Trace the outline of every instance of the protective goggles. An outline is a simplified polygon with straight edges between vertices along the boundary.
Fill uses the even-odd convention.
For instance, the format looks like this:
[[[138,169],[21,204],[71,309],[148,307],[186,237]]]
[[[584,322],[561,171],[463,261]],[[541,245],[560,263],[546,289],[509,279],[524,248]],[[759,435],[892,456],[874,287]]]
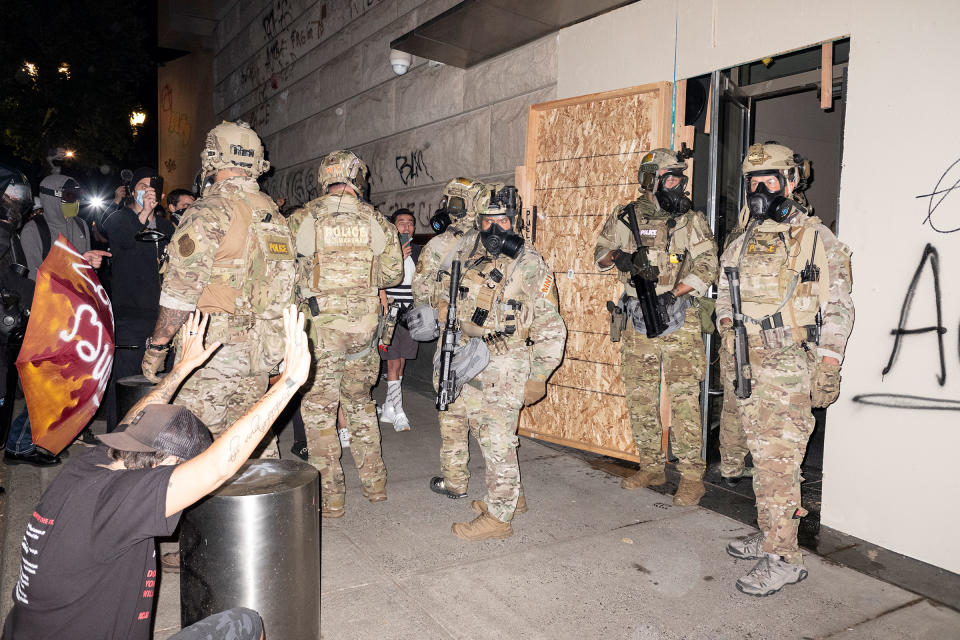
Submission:
[[[71,204],[77,202],[81,196],[81,189],[79,185],[72,181],[65,184],[61,189],[52,189],[40,186],[40,193],[57,197],[64,203]]]

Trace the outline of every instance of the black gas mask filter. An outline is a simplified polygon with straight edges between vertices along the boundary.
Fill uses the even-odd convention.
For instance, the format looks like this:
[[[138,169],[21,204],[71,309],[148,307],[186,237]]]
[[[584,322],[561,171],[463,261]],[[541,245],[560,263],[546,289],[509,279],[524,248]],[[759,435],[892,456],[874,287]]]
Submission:
[[[437,234],[442,233],[449,227],[453,220],[462,218],[466,213],[466,204],[464,198],[455,196],[452,197],[444,195],[442,199],[439,207],[430,220],[431,227]]]

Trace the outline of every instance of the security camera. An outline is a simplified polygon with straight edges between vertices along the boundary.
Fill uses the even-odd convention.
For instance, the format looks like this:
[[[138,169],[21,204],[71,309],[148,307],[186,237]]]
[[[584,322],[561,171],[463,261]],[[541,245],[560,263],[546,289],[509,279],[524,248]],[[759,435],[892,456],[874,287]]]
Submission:
[[[412,63],[412,55],[408,53],[397,50],[391,50],[390,57],[390,63],[394,72],[398,75],[402,75],[407,72]]]

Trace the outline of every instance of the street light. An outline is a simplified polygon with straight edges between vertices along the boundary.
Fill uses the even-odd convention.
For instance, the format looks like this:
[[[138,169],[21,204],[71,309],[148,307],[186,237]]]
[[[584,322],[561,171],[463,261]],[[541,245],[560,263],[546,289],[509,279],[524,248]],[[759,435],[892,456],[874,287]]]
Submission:
[[[70,149],[66,149],[64,152],[64,157],[70,159],[74,158],[76,154],[74,150]]]
[[[132,127],[136,127],[144,124],[146,120],[146,113],[142,111],[133,111],[130,115],[129,122]]]

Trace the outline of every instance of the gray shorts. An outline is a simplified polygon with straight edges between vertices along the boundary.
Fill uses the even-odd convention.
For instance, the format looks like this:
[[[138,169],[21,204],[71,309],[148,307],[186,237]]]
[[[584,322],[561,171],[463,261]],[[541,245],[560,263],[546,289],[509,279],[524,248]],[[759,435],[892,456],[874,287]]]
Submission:
[[[380,352],[382,360],[395,360],[400,359],[411,360],[416,358],[418,353],[418,344],[410,335],[409,330],[398,324],[394,332],[394,336],[390,345],[386,350]]]

